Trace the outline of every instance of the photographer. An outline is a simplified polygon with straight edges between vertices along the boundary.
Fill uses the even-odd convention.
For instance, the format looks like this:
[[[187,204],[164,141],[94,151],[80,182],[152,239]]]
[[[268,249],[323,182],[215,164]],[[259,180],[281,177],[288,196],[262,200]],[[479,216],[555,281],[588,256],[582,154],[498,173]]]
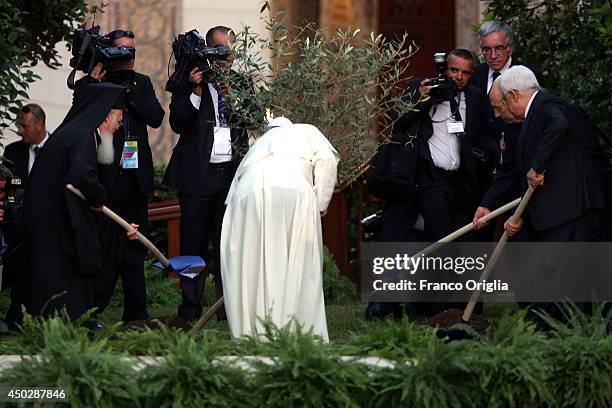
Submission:
[[[197,33],[191,32],[178,39],[174,46],[177,66],[169,85],[176,79],[176,83],[167,87],[172,93],[170,108],[170,123],[173,130],[180,135],[178,142],[174,149],[164,177],[164,184],[178,190],[181,213],[181,255],[201,255],[209,265],[214,265],[213,273],[217,298],[223,294],[219,263],[221,227],[225,208],[225,200],[236,169],[248,146],[247,132],[236,118],[237,107],[229,107],[226,97],[230,90],[247,91],[251,88],[249,81],[231,69],[233,54],[213,57],[215,48],[221,51],[235,39],[231,28],[219,26],[207,31],[205,45]],[[200,273],[193,280],[180,276],[183,300],[178,312],[184,319],[196,319],[201,314],[205,275]],[[197,46],[206,46],[205,52],[196,66],[185,61],[193,48],[184,47],[180,39],[192,38],[196,37]],[[210,238],[212,242],[214,261],[205,256]],[[218,319],[225,320],[225,312],[222,308],[217,315]],[[229,83],[215,78],[229,78]],[[187,48],[184,54],[179,50]]]
[[[404,134],[415,130],[418,158],[415,193],[383,198],[388,200],[381,228],[377,236],[378,241],[398,242],[411,240],[409,234],[420,213],[424,221],[425,240],[432,242],[437,241],[454,230],[470,222],[479,199],[476,188],[475,162],[480,149],[492,157],[499,157],[499,149],[487,135],[487,115],[485,95],[481,90],[468,85],[474,66],[474,58],[470,50],[456,49],[446,55],[439,53],[435,55],[437,68],[440,74],[437,78],[411,81],[405,93],[416,104],[414,108],[396,121],[394,128],[395,133]],[[366,318],[381,318],[390,313],[396,313],[399,305],[370,303],[366,311]]]
[[[21,305],[23,301],[23,282],[24,276],[23,239],[21,225],[21,215],[23,203],[23,189],[22,181],[19,177],[15,177],[11,171],[4,165],[0,165],[0,291],[11,288],[11,303],[5,317],[6,321],[10,327],[14,328],[16,323],[21,322]]]
[[[97,63],[88,75],[77,82],[75,88],[75,99],[85,84],[100,81],[112,82],[127,87],[127,92],[123,115],[123,124],[113,135],[113,159],[100,161],[98,171],[101,182],[107,191],[108,199],[108,207],[130,222],[139,225],[139,230],[146,234],[148,214],[148,199],[153,190],[154,174],[151,149],[149,145],[147,127],[157,128],[161,125],[165,113],[156,96],[149,76],[134,71],[135,58],[120,58],[108,63]],[[122,229],[109,220],[103,219],[101,229],[103,247],[104,275],[100,277],[96,285],[95,301],[99,313],[108,305],[120,275],[123,283],[124,301],[123,321],[141,320],[149,318],[146,308],[146,294],[144,274],[144,260],[146,256],[146,249],[137,242],[129,240]],[[126,47],[135,57],[135,44],[134,35],[131,31],[115,30],[106,35],[115,47]]]

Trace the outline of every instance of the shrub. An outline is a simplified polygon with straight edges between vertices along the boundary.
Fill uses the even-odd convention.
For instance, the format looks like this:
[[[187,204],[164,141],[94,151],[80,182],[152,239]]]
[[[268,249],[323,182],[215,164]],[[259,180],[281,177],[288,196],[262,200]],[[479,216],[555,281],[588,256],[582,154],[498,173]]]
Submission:
[[[324,250],[323,277],[323,286],[325,301],[326,304],[345,304],[352,303],[358,300],[358,296],[355,284],[349,279],[341,274],[330,252],[326,246]]]
[[[135,374],[129,363],[122,360],[123,355],[110,353],[107,349],[105,340],[91,341],[87,330],[77,325],[72,324],[63,317],[56,316],[47,320],[39,319],[29,319],[24,325],[24,345],[18,354],[27,355],[36,350],[37,356],[23,357],[21,362],[0,372],[0,383],[6,386],[33,387],[45,386],[62,388],[67,391],[71,405],[77,407],[103,407],[132,406],[137,403],[140,393],[138,386],[133,379]],[[25,335],[35,333],[34,327],[39,329],[35,340],[28,339]]]
[[[164,358],[159,364],[150,366],[143,370],[139,379],[144,395],[144,406],[159,407],[231,407],[238,406],[243,407],[256,406],[249,392],[246,373],[241,369],[220,361],[213,362],[215,354],[215,347],[210,347],[210,343],[201,343],[183,333],[172,333],[166,332],[165,338],[171,340],[164,345]]]

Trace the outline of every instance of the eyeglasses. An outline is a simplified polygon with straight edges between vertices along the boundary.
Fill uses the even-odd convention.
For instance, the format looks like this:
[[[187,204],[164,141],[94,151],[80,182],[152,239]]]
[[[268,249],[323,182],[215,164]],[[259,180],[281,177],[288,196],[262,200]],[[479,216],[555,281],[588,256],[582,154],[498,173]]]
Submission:
[[[504,51],[508,48],[508,45],[497,45],[499,46],[491,47],[482,47],[481,50],[483,55],[487,56],[491,55],[494,50],[496,54],[499,54]]]
[[[134,38],[134,34],[132,31],[128,30],[114,30],[108,34],[108,37],[114,41],[114,40],[125,37],[133,39]]]

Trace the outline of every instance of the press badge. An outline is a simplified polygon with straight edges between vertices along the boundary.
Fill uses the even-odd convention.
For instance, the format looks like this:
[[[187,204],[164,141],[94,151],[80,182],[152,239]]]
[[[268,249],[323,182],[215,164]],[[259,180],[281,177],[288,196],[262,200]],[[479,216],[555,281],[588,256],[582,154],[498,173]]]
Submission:
[[[213,151],[215,155],[220,156],[231,156],[231,135],[230,128],[226,127],[220,127],[214,126],[214,136]]]
[[[121,169],[138,169],[138,146],[136,140],[125,140],[124,145],[121,161]]]
[[[462,122],[458,121],[448,120],[447,123],[448,134],[453,133],[453,134],[460,133],[464,133],[464,127]]]

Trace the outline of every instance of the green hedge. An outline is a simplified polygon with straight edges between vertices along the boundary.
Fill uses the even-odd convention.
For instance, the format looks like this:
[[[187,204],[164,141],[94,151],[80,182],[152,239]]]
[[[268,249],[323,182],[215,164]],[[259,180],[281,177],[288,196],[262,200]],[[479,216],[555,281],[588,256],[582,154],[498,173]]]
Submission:
[[[232,407],[236,406],[343,407],[597,407],[612,406],[612,338],[607,335],[610,329],[610,316],[603,318],[600,307],[593,317],[581,315],[577,310],[569,310],[570,320],[565,324],[553,323],[555,330],[547,334],[535,331],[531,323],[525,322],[523,312],[505,313],[488,333],[476,339],[449,343],[437,338],[434,330],[405,321],[400,323],[384,322],[371,325],[369,331],[355,336],[350,346],[336,346],[324,343],[309,333],[291,333],[267,323],[267,332],[260,338],[246,338],[235,341],[223,340],[213,332],[203,332],[195,337],[165,329],[137,333],[117,333],[109,340],[113,327],[93,338],[86,329],[58,317],[47,320],[26,319],[21,342],[0,342],[0,354],[37,354],[39,358],[25,360],[0,373],[0,383],[4,386],[55,386],[67,389],[73,406],[95,407],[114,406]],[[387,357],[396,361],[394,368],[380,368],[342,359],[342,355]],[[123,358],[136,350],[142,354],[165,356],[158,363],[136,370]],[[254,360],[248,369],[241,369],[218,356],[269,356],[275,364]],[[131,348],[129,340],[140,342],[138,348]]]

